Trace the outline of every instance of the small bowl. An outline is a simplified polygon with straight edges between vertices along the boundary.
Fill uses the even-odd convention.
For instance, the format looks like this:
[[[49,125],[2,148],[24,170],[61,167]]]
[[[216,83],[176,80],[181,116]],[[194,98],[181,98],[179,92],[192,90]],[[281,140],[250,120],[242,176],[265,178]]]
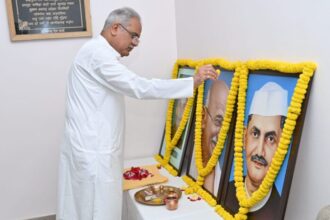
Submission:
[[[166,199],[178,199],[178,194],[176,192],[172,191],[171,191],[167,194]]]
[[[178,199],[177,195],[175,198],[175,196],[171,197],[172,196],[167,196],[164,201],[165,201],[165,204],[167,209],[173,211],[171,210],[176,210],[178,207]]]
[[[153,189],[152,191],[151,187],[149,187],[145,189],[144,192],[146,196],[150,196],[154,194]]]
[[[161,195],[163,193],[164,187],[163,185],[153,185],[150,187],[152,192],[157,195]]]

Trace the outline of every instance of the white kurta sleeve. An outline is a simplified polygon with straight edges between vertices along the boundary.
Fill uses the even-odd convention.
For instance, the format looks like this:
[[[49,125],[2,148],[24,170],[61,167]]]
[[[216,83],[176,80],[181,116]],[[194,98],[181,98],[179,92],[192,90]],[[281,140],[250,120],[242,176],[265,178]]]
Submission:
[[[99,81],[110,89],[114,91],[134,98],[143,99],[152,99],[161,98],[172,99],[188,97],[193,97],[193,86],[194,82],[192,77],[179,79],[147,79],[136,74],[129,70],[116,59],[116,58],[108,56],[97,56],[97,59],[103,59],[101,60],[95,60],[93,71],[96,78],[99,78]]]

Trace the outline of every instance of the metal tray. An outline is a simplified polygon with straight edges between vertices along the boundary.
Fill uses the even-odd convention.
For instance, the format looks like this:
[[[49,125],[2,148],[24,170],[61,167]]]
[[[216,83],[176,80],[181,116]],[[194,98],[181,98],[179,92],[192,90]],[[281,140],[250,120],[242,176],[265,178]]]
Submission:
[[[166,205],[164,200],[169,193],[176,193],[178,197],[178,199],[180,198],[182,193],[180,189],[176,187],[170,186],[156,185],[152,185],[137,192],[136,192],[134,196],[136,201],[142,204],[154,206]]]

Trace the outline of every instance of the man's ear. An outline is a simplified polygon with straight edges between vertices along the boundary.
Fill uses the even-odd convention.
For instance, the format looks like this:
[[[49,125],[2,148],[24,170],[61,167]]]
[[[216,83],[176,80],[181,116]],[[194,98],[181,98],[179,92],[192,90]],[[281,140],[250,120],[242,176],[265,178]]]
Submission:
[[[206,115],[207,117],[206,108],[205,110],[206,106],[203,106],[202,113],[202,130],[203,128],[203,131],[206,126]]]
[[[113,23],[115,24],[112,24],[110,28],[110,32],[112,36],[116,36],[119,29],[119,24],[117,23]]]

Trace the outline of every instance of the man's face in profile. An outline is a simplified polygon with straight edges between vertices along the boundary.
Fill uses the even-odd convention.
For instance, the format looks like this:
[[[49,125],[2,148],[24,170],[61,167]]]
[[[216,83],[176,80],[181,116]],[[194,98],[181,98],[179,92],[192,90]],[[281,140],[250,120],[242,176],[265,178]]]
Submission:
[[[211,89],[210,87],[208,105],[204,108],[202,125],[203,131],[203,136],[202,141],[203,147],[208,147],[211,152],[213,150],[217,142],[218,134],[221,128],[225,112],[226,107],[226,103],[229,90],[227,86],[224,82],[225,81],[217,80],[213,82]]]
[[[268,116],[252,115],[252,119],[248,122],[248,126],[245,131],[245,144],[244,144],[246,152],[247,168],[248,175],[246,180],[256,188],[258,188],[265,176],[268,170],[273,157],[278,145],[282,131],[281,126],[281,116]]]
[[[129,56],[130,52],[139,44],[139,38],[141,34],[142,30],[142,26],[140,20],[134,17],[129,20],[128,24],[114,23],[111,27],[107,29],[109,32],[108,36],[112,36],[113,37],[111,41],[111,46],[115,48],[118,53],[123,57],[125,56]],[[109,37],[107,37],[108,39],[107,40],[109,41]]]

